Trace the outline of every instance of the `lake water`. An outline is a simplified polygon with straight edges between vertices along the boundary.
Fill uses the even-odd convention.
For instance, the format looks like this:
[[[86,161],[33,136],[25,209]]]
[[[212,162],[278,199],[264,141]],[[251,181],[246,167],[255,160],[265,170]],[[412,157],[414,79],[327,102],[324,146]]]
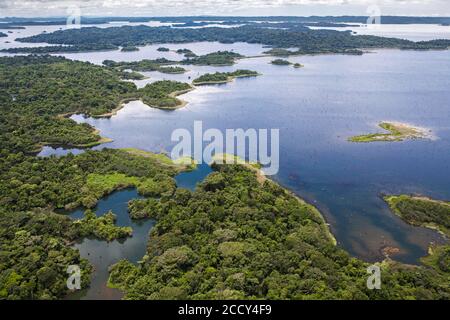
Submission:
[[[406,24],[402,25],[384,24],[371,24],[367,25],[359,25],[341,28],[327,27],[311,27],[311,29],[326,29],[342,31],[347,31],[349,30],[359,35],[372,35],[377,36],[398,38],[407,39],[413,41],[424,41],[436,39],[450,39],[450,26],[427,24]]]
[[[155,72],[145,73],[150,78],[135,82],[140,87],[150,82],[162,79],[189,81],[204,73],[242,68],[258,71],[263,76],[237,80],[229,84],[203,86],[180,97],[189,102],[185,108],[173,111],[165,111],[151,108],[138,101],[130,102],[111,119],[91,119],[78,115],[71,117],[78,122],[86,122],[101,130],[102,135],[115,140],[111,143],[96,148],[110,147],[114,148],[133,147],[155,152],[170,151],[174,143],[170,139],[172,131],[179,128],[192,129],[194,121],[201,120],[205,129],[266,128],[280,128],[280,171],[274,179],[318,207],[324,215],[340,245],[353,255],[368,261],[383,259],[381,251],[384,247],[397,247],[401,252],[392,258],[409,263],[417,263],[419,258],[426,255],[429,242],[444,242],[443,238],[434,231],[410,226],[394,216],[381,198],[381,194],[417,193],[440,199],[450,199],[450,76],[450,51],[415,51],[380,50],[361,56],[328,55],[291,57],[290,61],[305,64],[305,69],[270,65],[271,58],[254,58],[241,60],[234,67],[209,67],[187,66],[189,73],[179,75],[168,75]],[[156,52],[156,47],[189,48],[199,54],[220,50],[231,50],[248,55],[257,55],[266,49],[258,45],[193,43],[193,44],[149,46],[137,53],[106,52],[68,54],[69,58],[98,63],[106,59],[127,60],[161,57],[176,58],[177,54]],[[387,143],[356,144],[347,142],[349,136],[380,131],[376,124],[385,120],[404,122],[430,129],[437,139]],[[120,256],[137,262],[145,252],[146,238],[141,238],[142,242],[129,252],[121,243],[84,240],[85,248],[98,247],[99,253],[106,249],[113,258],[88,258],[95,264],[106,265]],[[118,202],[125,217],[127,200],[138,195],[130,191],[123,191],[110,197],[125,197]],[[179,184],[190,189],[208,173],[206,169],[191,180],[180,178]],[[42,155],[67,153],[62,149],[44,148]],[[144,222],[142,233],[147,234],[152,222]],[[108,200],[102,212],[109,209],[117,201]],[[80,251],[84,257],[87,253],[80,244]],[[138,240],[135,236],[125,242]]]

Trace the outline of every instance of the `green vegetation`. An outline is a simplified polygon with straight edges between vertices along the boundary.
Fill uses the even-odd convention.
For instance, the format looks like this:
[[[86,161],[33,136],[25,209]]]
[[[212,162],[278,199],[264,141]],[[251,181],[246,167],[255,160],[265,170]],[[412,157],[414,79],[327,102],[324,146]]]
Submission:
[[[271,61],[271,64],[276,65],[284,66],[289,65],[293,64],[292,63],[286,60],[282,59],[276,59]]]
[[[165,80],[163,81],[158,81],[147,85],[140,90],[142,97],[143,102],[147,105],[163,109],[174,109],[178,108],[183,107],[186,103],[176,98],[176,96],[187,92],[193,89],[188,83],[169,81]]]
[[[291,55],[295,55],[296,53],[296,52],[291,50],[280,48],[274,48],[264,52],[264,54],[275,56],[281,56],[286,57]]]
[[[145,59],[140,61],[124,62],[116,62],[111,60],[107,60],[103,61],[103,65],[121,70],[125,70],[129,69],[135,71],[148,72],[152,71],[156,71],[162,66],[169,65],[177,63],[164,58],[160,58],[152,60]]]
[[[163,47],[159,47],[157,50],[157,51],[162,52],[168,52],[171,50],[169,48]]]
[[[65,215],[53,213],[53,209],[60,208],[71,209],[84,204],[94,206],[99,197],[128,185],[137,184],[144,194],[160,197],[170,197],[175,189],[172,177],[189,167],[176,165],[167,157],[133,149],[121,150],[104,150],[100,151],[88,151],[77,156],[39,158],[2,150],[0,158],[0,265],[0,299],[52,299],[64,297],[68,292],[66,285],[67,275],[66,270],[69,265],[79,265],[82,271],[82,285],[84,289],[89,283],[89,275],[92,268],[86,260],[81,259],[78,251],[70,247],[71,243],[84,237],[94,237],[109,241],[129,236],[133,231],[129,228],[115,227],[115,216],[111,213],[98,217],[90,210],[86,211],[84,219],[75,221]]]
[[[165,108],[172,108],[182,106],[183,102],[175,98],[177,93],[191,88],[189,84],[167,81],[154,83],[138,90],[134,84],[120,79],[142,79],[143,75],[123,71],[131,66],[116,66],[116,62],[108,63],[106,68],[88,63],[67,60],[61,57],[43,56],[0,57],[0,105],[1,109],[0,118],[2,124],[0,128],[0,136],[1,148],[9,150],[31,153],[39,151],[43,145],[61,145],[71,147],[89,147],[109,141],[101,138],[96,130],[87,124],[78,124],[73,120],[60,116],[81,113],[96,117],[101,116],[109,116],[126,101],[143,98],[150,106]],[[178,71],[178,68],[163,71]],[[154,60],[161,63],[163,60]]]
[[[229,82],[236,78],[243,77],[251,77],[258,76],[258,73],[254,71],[248,70],[244,70],[240,69],[233,72],[223,73],[217,72],[212,74],[210,73],[205,74],[201,76],[193,81],[193,84],[197,85],[208,84],[224,83]]]
[[[450,271],[450,245],[444,246],[430,246],[429,251],[429,255],[421,259],[424,264],[433,268],[438,272],[449,275],[448,274]]]
[[[73,222],[80,231],[80,236],[85,237],[95,237],[99,239],[108,241],[112,241],[116,239],[120,239],[132,236],[132,227],[119,227],[115,226],[116,216],[110,211],[102,216],[98,218],[95,213],[91,210],[87,210],[84,214],[84,218]]]
[[[135,46],[126,46],[122,47],[121,51],[124,52],[128,52],[139,51],[139,48]]]
[[[0,50],[0,52],[3,52],[15,54],[19,53],[34,54],[40,54],[63,53],[75,53],[79,52],[102,51],[112,51],[117,50],[120,48],[114,45],[108,44],[80,44],[76,45],[68,45],[70,46],[62,45],[55,46],[33,47],[27,47],[9,48]]]
[[[117,69],[121,71],[126,70],[131,70],[135,71],[144,72],[158,71],[164,73],[183,73],[187,70],[183,69],[185,68],[169,66],[167,65],[175,64],[176,62],[168,60],[164,58],[158,58],[160,59],[151,60],[145,59],[140,61],[128,62],[117,62],[110,60],[106,60],[102,62],[106,66]]]
[[[385,201],[387,202],[394,213],[411,225],[421,226],[438,230],[449,237],[450,237],[450,202],[438,201],[423,197],[419,197],[404,195],[398,196],[388,196],[384,197]]]
[[[0,208],[0,299],[52,299],[61,298],[69,293],[66,283],[68,274],[67,269],[69,265],[78,265],[81,270],[81,287],[86,288],[89,284],[92,267],[86,259],[81,259],[78,251],[68,245],[81,235],[69,217],[43,210],[36,210],[24,212],[14,211],[7,212]]]
[[[106,28],[87,28],[64,30],[18,39],[23,42],[78,45],[85,45],[108,44],[116,46],[125,45],[144,45],[162,43],[186,43],[200,41],[205,41],[227,43],[243,42],[260,44],[276,48],[298,48],[295,54],[316,54],[329,53],[362,54],[361,48],[394,48],[412,50],[441,49],[448,49],[450,45],[450,40],[438,40],[415,42],[403,39],[388,38],[366,35],[353,35],[349,32],[345,32],[330,30],[312,30],[306,27],[293,23],[285,29],[274,29],[246,21],[246,25],[233,28],[225,28],[215,27],[194,29],[190,28],[177,28],[138,26],[126,26]]]
[[[177,67],[170,66],[168,67],[160,67],[158,70],[159,72],[169,74],[179,74],[187,72],[185,71],[187,70],[181,67],[175,66]]]
[[[7,37],[8,35],[2,32],[0,32],[0,37]]]
[[[292,65],[294,66],[292,67],[297,68],[302,68],[305,66],[299,63],[296,63]]]
[[[189,49],[185,49],[187,48],[183,49],[178,49],[176,52],[179,54],[183,54],[186,58],[190,58],[198,56],[194,53],[194,52]]]
[[[356,136],[347,139],[351,142],[372,142],[383,141],[388,142],[403,141],[407,139],[419,139],[428,137],[425,130],[400,123],[394,123],[384,122],[379,124],[380,127],[391,132],[389,133],[379,133]]]
[[[138,95],[134,84],[120,80],[121,74],[114,70],[93,65],[89,63],[70,61],[60,57],[41,56],[0,57],[0,105],[1,109],[0,118],[1,122],[0,131],[1,148],[13,151],[32,152],[38,151],[42,145],[61,145],[77,147],[88,147],[103,142],[97,132],[90,126],[86,124],[77,124],[72,120],[59,116],[63,114],[83,113],[90,115],[100,115],[116,108],[122,100]]]
[[[211,53],[205,55],[188,58],[182,61],[183,64],[195,65],[212,66],[224,66],[233,65],[236,59],[244,57],[237,53],[232,52],[228,51],[219,51]]]
[[[382,290],[368,290],[366,284],[368,264],[353,258],[336,246],[325,222],[317,210],[269,180],[262,183],[258,181],[254,171],[239,165],[212,165],[216,171],[206,178],[193,193],[187,190],[178,190],[170,198],[135,200],[128,203],[132,218],[155,218],[157,222],[150,235],[147,253],[139,267],[124,260],[111,267],[109,284],[126,292],[125,299],[227,299],[250,298],[290,299],[420,299],[449,298],[450,291],[447,274],[423,267],[406,266],[390,261],[382,262],[383,285]]]

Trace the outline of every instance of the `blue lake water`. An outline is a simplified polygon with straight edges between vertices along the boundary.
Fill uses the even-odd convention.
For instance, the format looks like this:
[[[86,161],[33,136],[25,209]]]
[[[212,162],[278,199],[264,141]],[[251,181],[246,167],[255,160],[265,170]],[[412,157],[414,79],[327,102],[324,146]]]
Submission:
[[[450,199],[450,51],[414,51],[380,50],[362,56],[329,55],[290,57],[290,61],[305,64],[305,69],[270,65],[271,58],[256,58],[240,60],[234,67],[209,67],[187,66],[188,72],[180,75],[166,75],[155,72],[144,73],[150,78],[134,82],[140,87],[150,82],[163,79],[190,81],[203,73],[243,68],[258,71],[262,76],[234,81],[224,85],[203,86],[180,97],[190,103],[185,108],[174,111],[165,111],[151,108],[138,101],[130,102],[111,119],[91,119],[78,115],[71,117],[78,122],[86,122],[101,130],[102,135],[115,140],[111,143],[96,148],[110,147],[115,148],[133,147],[155,152],[170,151],[173,145],[170,139],[172,131],[179,128],[192,129],[194,121],[202,119],[204,128],[230,129],[241,128],[280,128],[280,172],[273,178],[319,208],[324,215],[340,245],[353,255],[371,261],[383,259],[381,250],[387,246],[400,248],[400,253],[392,258],[409,263],[417,263],[420,257],[426,255],[428,243],[445,241],[433,230],[409,226],[391,213],[380,194],[417,193],[440,199]],[[148,221],[136,226],[129,220],[125,203],[138,195],[132,190],[123,190],[101,201],[96,212],[101,214],[111,209],[118,215],[118,224],[133,225],[134,236],[122,243],[116,241],[111,243],[87,239],[77,245],[82,255],[98,266],[92,287],[85,297],[117,298],[120,292],[106,288],[107,266],[123,258],[135,262],[142,258],[145,251],[147,236],[153,222]],[[148,46],[137,52],[126,53],[121,51],[67,54],[68,58],[99,63],[106,59],[130,61],[146,58],[166,57],[175,60],[183,57],[172,52],[162,53],[156,51],[157,47],[164,46],[175,49],[188,47],[198,54],[221,50],[231,50],[248,55],[258,55],[265,49],[258,45],[193,43],[189,44]],[[346,141],[349,136],[381,131],[376,124],[385,120],[404,122],[430,129],[437,139],[387,143],[354,144]],[[182,175],[177,179],[178,185],[192,190],[209,171],[202,166],[190,178]],[[43,148],[42,156],[68,153],[63,149]],[[418,33],[403,36],[422,38]],[[38,32],[27,28],[23,33]],[[12,44],[0,43],[1,48]]]

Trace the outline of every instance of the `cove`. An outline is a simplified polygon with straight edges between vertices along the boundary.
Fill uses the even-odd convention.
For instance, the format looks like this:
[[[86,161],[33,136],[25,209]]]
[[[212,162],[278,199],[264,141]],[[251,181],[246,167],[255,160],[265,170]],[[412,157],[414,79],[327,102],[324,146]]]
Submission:
[[[66,299],[73,300],[77,299],[98,300],[115,300],[120,299],[124,296],[120,290],[107,287],[107,283],[109,276],[108,270],[110,266],[116,263],[120,260],[125,259],[133,263],[138,263],[146,253],[147,244],[150,231],[155,224],[154,220],[149,219],[136,221],[131,219],[128,213],[128,202],[133,199],[143,199],[133,187],[115,192],[101,199],[95,208],[95,212],[98,217],[112,210],[117,217],[116,224],[119,226],[130,226],[133,230],[133,236],[125,239],[108,242],[100,240],[87,238],[75,244],[74,247],[80,251],[81,257],[85,258],[94,266],[94,270],[91,276],[91,283],[89,288],[69,295]],[[183,172],[175,177],[178,187],[185,188],[193,191],[196,185],[204,179],[212,170],[208,165],[202,164],[195,170],[188,172]],[[66,213],[73,219],[77,220],[83,218],[84,208],[80,208],[73,211]]]

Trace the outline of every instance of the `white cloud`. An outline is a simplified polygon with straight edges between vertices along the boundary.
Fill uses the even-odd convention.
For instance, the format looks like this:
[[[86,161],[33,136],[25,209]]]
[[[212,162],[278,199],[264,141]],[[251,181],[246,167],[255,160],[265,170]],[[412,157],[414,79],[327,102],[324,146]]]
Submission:
[[[284,15],[308,15],[315,14],[319,15],[336,14],[365,14],[367,7],[374,4],[379,6],[383,14],[412,15],[450,15],[450,4],[448,0],[325,0],[79,0],[75,1],[53,0],[0,0],[0,16],[14,15],[19,16],[33,15],[38,16],[64,15],[67,7],[74,5],[79,6],[83,14],[88,15],[147,15],[151,16],[166,15],[198,15],[202,14],[217,15],[224,14],[233,15]]]

